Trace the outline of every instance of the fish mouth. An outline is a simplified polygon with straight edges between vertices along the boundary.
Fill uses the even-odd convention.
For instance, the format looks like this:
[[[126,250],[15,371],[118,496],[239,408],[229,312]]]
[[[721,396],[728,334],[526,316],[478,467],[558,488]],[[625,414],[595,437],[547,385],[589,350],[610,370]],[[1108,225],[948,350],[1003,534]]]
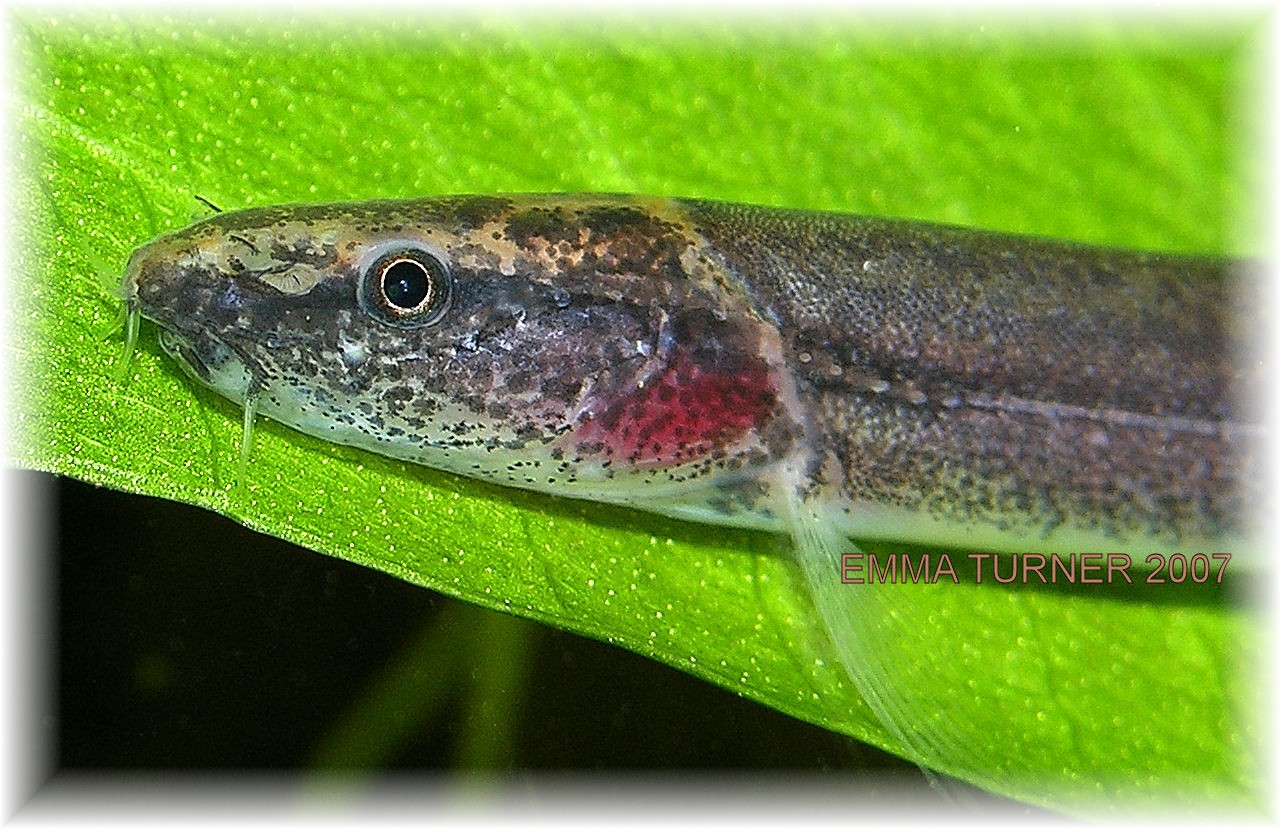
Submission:
[[[212,373],[209,365],[187,337],[173,330],[161,327],[158,333],[159,343],[164,351],[194,377],[207,384],[212,384]]]
[[[242,400],[254,384],[253,376],[241,355],[225,343],[203,332],[195,335],[194,339],[188,333],[161,326],[157,337],[162,349],[180,365],[186,373],[198,382],[236,401]]]

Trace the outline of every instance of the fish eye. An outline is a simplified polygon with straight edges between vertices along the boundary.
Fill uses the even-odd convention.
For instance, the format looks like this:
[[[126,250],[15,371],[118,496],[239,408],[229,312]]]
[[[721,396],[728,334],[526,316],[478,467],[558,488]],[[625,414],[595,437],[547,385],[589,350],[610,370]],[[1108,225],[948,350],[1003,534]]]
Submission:
[[[363,309],[379,321],[389,325],[407,328],[426,326],[438,322],[449,304],[452,285],[452,278],[446,265],[440,258],[421,248],[405,248],[388,252],[377,259],[361,274],[360,297]]]

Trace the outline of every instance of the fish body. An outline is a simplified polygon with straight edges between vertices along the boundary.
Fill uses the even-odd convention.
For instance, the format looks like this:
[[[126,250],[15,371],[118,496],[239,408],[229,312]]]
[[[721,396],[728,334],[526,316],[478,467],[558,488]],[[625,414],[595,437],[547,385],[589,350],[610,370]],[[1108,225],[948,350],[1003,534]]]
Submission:
[[[1260,305],[1240,297],[1227,259],[1099,249],[1071,243],[892,220],[674,199],[554,195],[459,197],[259,208],[220,214],[140,247],[128,265],[124,291],[130,310],[159,324],[161,345],[197,380],[255,411],[317,437],[496,483],[634,507],[690,520],[787,532],[848,670],[873,708],[921,763],[947,767],[963,749],[945,720],[923,733],[905,728],[915,709],[883,655],[871,649],[874,613],[837,588],[839,558],[853,536],[1012,552],[1129,552],[1222,549],[1246,537],[1263,496],[1256,461],[1262,419],[1252,406],[1264,381],[1263,361],[1252,357],[1262,324]]]
[[[162,343],[194,377],[241,404],[252,394],[261,413],[317,437],[503,484],[616,503],[711,523],[789,531],[776,489],[785,466],[850,535],[998,549],[1112,550],[1141,542],[1165,549],[1242,534],[1254,493],[1250,446],[1260,431],[1244,408],[1261,382],[1259,366],[1246,361],[1256,329],[1234,294],[1227,260],[1130,252],[900,221],[691,201],[606,196],[454,197],[450,198],[264,208],[221,214],[140,248],[125,280],[128,300],[162,327]],[[407,251],[442,269],[435,318],[390,319],[370,298],[375,265]]]

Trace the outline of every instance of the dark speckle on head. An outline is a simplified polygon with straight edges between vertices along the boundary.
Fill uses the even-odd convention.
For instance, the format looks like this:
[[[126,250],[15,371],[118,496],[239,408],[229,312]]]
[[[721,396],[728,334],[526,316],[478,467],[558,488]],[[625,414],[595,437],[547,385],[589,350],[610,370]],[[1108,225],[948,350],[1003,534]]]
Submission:
[[[454,205],[454,212],[460,229],[469,230],[475,229],[496,220],[512,208],[512,202],[507,199],[485,196],[476,196],[459,199]]]
[[[518,245],[545,251],[549,264],[558,269],[587,269],[604,273],[654,273],[675,276],[682,272],[681,256],[690,251],[690,239],[679,224],[635,205],[591,205],[579,207],[557,205],[548,207],[534,206],[514,210],[506,223],[506,237]]]
[[[507,220],[506,235],[512,240],[526,244],[531,238],[538,237],[553,241],[574,229],[566,223],[565,210],[558,206],[545,207],[539,206],[533,206],[514,211]]]

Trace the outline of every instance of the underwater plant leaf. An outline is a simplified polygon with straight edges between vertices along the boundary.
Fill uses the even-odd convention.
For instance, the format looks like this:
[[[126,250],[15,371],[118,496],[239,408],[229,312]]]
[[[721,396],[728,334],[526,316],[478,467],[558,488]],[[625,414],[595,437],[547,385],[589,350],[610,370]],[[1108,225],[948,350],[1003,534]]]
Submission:
[[[18,230],[9,325],[16,398],[11,464],[210,508],[258,530],[477,603],[611,642],[694,674],[780,711],[891,750],[899,749],[845,677],[782,537],[684,524],[624,510],[501,489],[324,443],[265,421],[258,425],[245,482],[235,485],[242,416],[236,407],[188,381],[163,354],[147,324],[124,375],[115,286],[132,248],[201,214],[200,196],[225,209],[273,203],[487,192],[572,191],[644,192],[919,218],[1128,246],[1225,254],[1250,248],[1235,232],[1248,208],[1252,171],[1238,159],[1237,76],[1252,30],[1243,23],[1179,33],[1139,24],[1071,28],[1052,42],[1012,27],[924,27],[888,21],[794,21],[771,28],[705,20],[604,20],[550,28],[501,19],[251,21],[22,14],[11,19],[18,84]],[[1258,657],[1257,620],[1224,590],[1022,589],[971,583],[904,586],[893,648],[926,690],[971,712],[973,766],[940,770],[1006,795],[1054,808],[1092,811],[1122,804],[1214,803],[1249,808],[1261,800],[1256,744],[1260,691],[1246,668]],[[964,649],[964,663],[941,656]]]

